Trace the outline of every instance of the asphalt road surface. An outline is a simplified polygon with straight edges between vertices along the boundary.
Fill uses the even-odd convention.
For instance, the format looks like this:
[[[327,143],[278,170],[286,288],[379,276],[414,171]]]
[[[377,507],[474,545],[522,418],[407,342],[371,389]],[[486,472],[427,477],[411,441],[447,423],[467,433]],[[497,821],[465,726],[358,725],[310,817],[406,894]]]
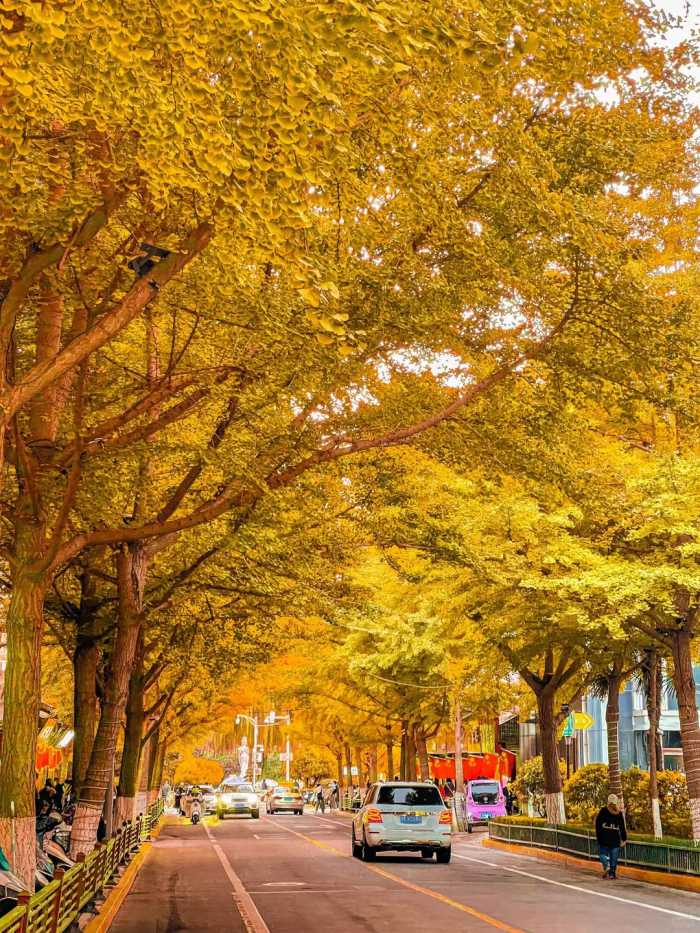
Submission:
[[[515,933],[625,933],[700,931],[700,896],[626,880],[604,881],[589,872],[481,847],[481,833],[457,838],[451,865],[441,865],[409,855],[382,855],[368,865],[350,857],[350,820],[342,814],[278,815],[259,819],[235,818],[209,825],[168,825],[154,843],[130,893],[110,929],[115,933],[177,933],[205,931],[239,933],[431,933],[435,931],[471,931],[485,933],[493,929]]]

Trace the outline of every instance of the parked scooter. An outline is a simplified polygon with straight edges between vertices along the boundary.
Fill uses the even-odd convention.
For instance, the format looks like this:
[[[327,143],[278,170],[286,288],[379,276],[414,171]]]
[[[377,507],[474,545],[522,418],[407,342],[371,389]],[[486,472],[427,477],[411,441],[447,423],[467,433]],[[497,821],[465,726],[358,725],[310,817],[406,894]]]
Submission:
[[[46,878],[52,879],[56,868],[70,869],[74,864],[67,853],[70,837],[70,830],[64,822],[62,814],[57,811],[47,812],[43,809],[36,820],[37,850],[37,868],[42,877],[37,877],[37,881],[42,887]],[[61,844],[61,840],[65,842],[65,846]]]
[[[23,891],[25,887],[17,876],[12,873],[8,862],[2,849],[0,847],[0,917],[4,916],[16,907],[18,895]]]
[[[69,856],[61,844],[57,841],[56,836],[57,830],[51,830],[44,835],[43,846],[44,851],[53,864],[55,868],[60,868],[67,870],[72,867],[75,863]]]
[[[54,864],[48,856],[37,839],[36,848],[35,890],[39,891],[53,880],[54,870]]]

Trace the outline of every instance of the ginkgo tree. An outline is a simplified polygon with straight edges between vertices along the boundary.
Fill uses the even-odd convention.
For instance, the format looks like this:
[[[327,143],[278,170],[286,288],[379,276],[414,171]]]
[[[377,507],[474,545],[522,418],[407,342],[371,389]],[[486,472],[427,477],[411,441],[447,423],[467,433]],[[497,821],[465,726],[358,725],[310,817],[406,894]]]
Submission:
[[[651,261],[668,263],[685,248],[682,203],[693,192],[692,117],[686,104],[688,48],[664,51],[655,41],[664,25],[651,11],[616,0],[571,6],[563,36],[559,3],[476,8],[469,18],[452,2],[319,5],[262,1],[246,10],[225,3],[202,22],[186,4],[137,12],[138,30],[124,24],[122,5],[70,2],[56,11],[25,0],[9,0],[0,30],[5,55],[0,88],[2,177],[0,347],[8,559],[12,580],[8,625],[5,743],[13,751],[0,762],[0,837],[19,839],[20,876],[31,878],[33,797],[31,784],[44,598],[58,574],[89,551],[113,548],[121,590],[120,684],[109,701],[120,707],[137,637],[151,547],[199,527],[241,521],[265,499],[280,503],[287,488],[341,458],[410,441],[473,410],[497,388],[506,395],[516,376],[559,377],[623,369],[618,332],[645,357],[670,290],[650,277]],[[447,352],[455,359],[456,385],[430,369]],[[152,349],[144,372],[143,346]]]

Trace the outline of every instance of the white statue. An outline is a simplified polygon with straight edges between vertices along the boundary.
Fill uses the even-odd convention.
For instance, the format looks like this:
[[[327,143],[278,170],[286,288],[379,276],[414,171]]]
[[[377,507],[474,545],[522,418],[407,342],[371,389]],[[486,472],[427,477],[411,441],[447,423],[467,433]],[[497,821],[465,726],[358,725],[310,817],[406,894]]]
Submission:
[[[242,782],[246,779],[249,765],[249,756],[250,754],[247,742],[247,737],[244,735],[241,740],[241,744],[238,750],[239,777]]]

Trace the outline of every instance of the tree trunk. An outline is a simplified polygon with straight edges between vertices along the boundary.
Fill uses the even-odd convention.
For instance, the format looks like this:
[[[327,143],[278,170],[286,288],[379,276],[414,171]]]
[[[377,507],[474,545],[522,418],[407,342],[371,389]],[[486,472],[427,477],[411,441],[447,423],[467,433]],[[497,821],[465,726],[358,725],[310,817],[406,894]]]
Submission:
[[[370,747],[369,756],[369,779],[371,783],[375,783],[377,780],[377,762],[378,756],[376,743]]]
[[[408,780],[407,767],[408,756],[407,753],[407,744],[408,722],[405,720],[401,720],[401,736],[400,759],[400,780],[404,781]]]
[[[149,757],[149,764],[147,772],[147,788],[149,792],[158,787],[157,776],[159,765],[159,761],[162,744],[159,737],[160,733],[159,727],[156,727],[150,738],[151,750]]]
[[[686,631],[680,631],[672,633],[672,652],[674,665],[673,680],[678,700],[681,737],[691,820],[692,836],[693,840],[700,840],[700,732],[690,645],[691,633]]]
[[[36,837],[35,832],[36,806],[35,793],[37,736],[41,690],[41,650],[44,598],[48,581],[32,569],[29,558],[36,550],[43,536],[43,530],[38,523],[18,521],[16,547],[17,560],[23,560],[13,572],[12,590],[6,618],[7,638],[7,667],[5,675],[4,712],[2,751],[0,759],[0,843],[10,862],[12,869],[28,891],[34,891]]]
[[[460,794],[464,794],[464,773],[462,753],[463,751],[463,729],[461,705],[459,698],[455,700],[454,716],[455,736],[455,783],[456,793]]]
[[[362,788],[364,785],[364,780],[362,754],[362,747],[356,745],[354,749],[358,784]]]
[[[133,819],[138,786],[140,766],[142,757],[142,740],[145,715],[144,710],[143,680],[142,673],[142,632],[139,637],[139,646],[129,682],[128,695],[126,706],[126,723],[117,794],[116,813],[115,821],[117,829],[125,822]]]
[[[119,597],[117,632],[110,662],[110,673],[106,681],[99,723],[82,791],[76,807],[71,836],[71,855],[74,859],[80,853],[86,854],[94,847],[96,835],[112,769],[117,738],[127,700],[130,676],[137,650],[141,625],[140,600],[137,590],[139,550],[122,547],[117,556],[118,593]]]
[[[406,740],[407,768],[407,780],[412,781],[417,781],[416,764],[416,748],[414,736],[414,726],[411,722],[408,727]]]
[[[537,693],[537,701],[541,732],[546,814],[548,823],[555,824],[565,824],[566,820],[557,742],[557,724],[554,709],[554,691],[546,689]]]
[[[160,728],[157,728],[154,737],[157,743],[154,757],[153,766],[150,773],[148,786],[149,790],[148,799],[149,806],[156,800],[160,794],[163,783],[163,769],[165,765],[165,754],[168,749],[168,744],[167,739],[160,739]]]
[[[608,695],[606,713],[608,759],[609,792],[619,797],[621,804],[621,809],[624,805],[619,752],[619,702],[621,682],[621,674],[608,672]]]
[[[430,780],[429,761],[427,747],[424,729],[422,724],[415,724],[415,741],[418,757],[420,776],[421,781],[426,781]]]
[[[149,794],[149,778],[157,748],[154,742],[154,736],[152,735],[141,745],[140,766],[138,784],[138,790],[133,808],[133,816],[143,815],[147,810]],[[151,723],[146,722],[146,731],[150,730]]]
[[[343,752],[342,747],[338,747],[336,751],[337,777],[339,790],[339,794],[342,795],[345,784],[343,773]]]
[[[386,760],[386,774],[387,780],[392,781],[395,775],[394,768],[394,760],[393,751],[394,747],[393,742],[393,738],[390,727],[387,727],[385,738]]]
[[[661,660],[657,655],[656,674],[656,693],[657,707],[656,712],[657,722],[657,726],[655,735],[657,771],[664,770],[664,761],[662,735],[660,730],[661,704],[661,700],[663,689],[663,672]]]
[[[74,705],[73,721],[75,734],[74,738],[72,771],[73,793],[78,796],[87,770],[96,730],[98,709],[97,702],[97,674],[100,651],[96,640],[80,626],[77,633],[77,639],[73,657],[74,687]]]
[[[353,784],[352,771],[352,764],[351,751],[349,743],[345,741],[344,746],[346,776],[346,787],[350,788]]]
[[[660,701],[659,678],[660,668],[658,652],[653,649],[646,652],[646,670],[647,704],[649,723],[649,730],[647,739],[649,762],[649,794],[654,836],[660,839],[663,833],[660,815],[660,805],[657,773],[658,769],[657,744],[660,716]]]

